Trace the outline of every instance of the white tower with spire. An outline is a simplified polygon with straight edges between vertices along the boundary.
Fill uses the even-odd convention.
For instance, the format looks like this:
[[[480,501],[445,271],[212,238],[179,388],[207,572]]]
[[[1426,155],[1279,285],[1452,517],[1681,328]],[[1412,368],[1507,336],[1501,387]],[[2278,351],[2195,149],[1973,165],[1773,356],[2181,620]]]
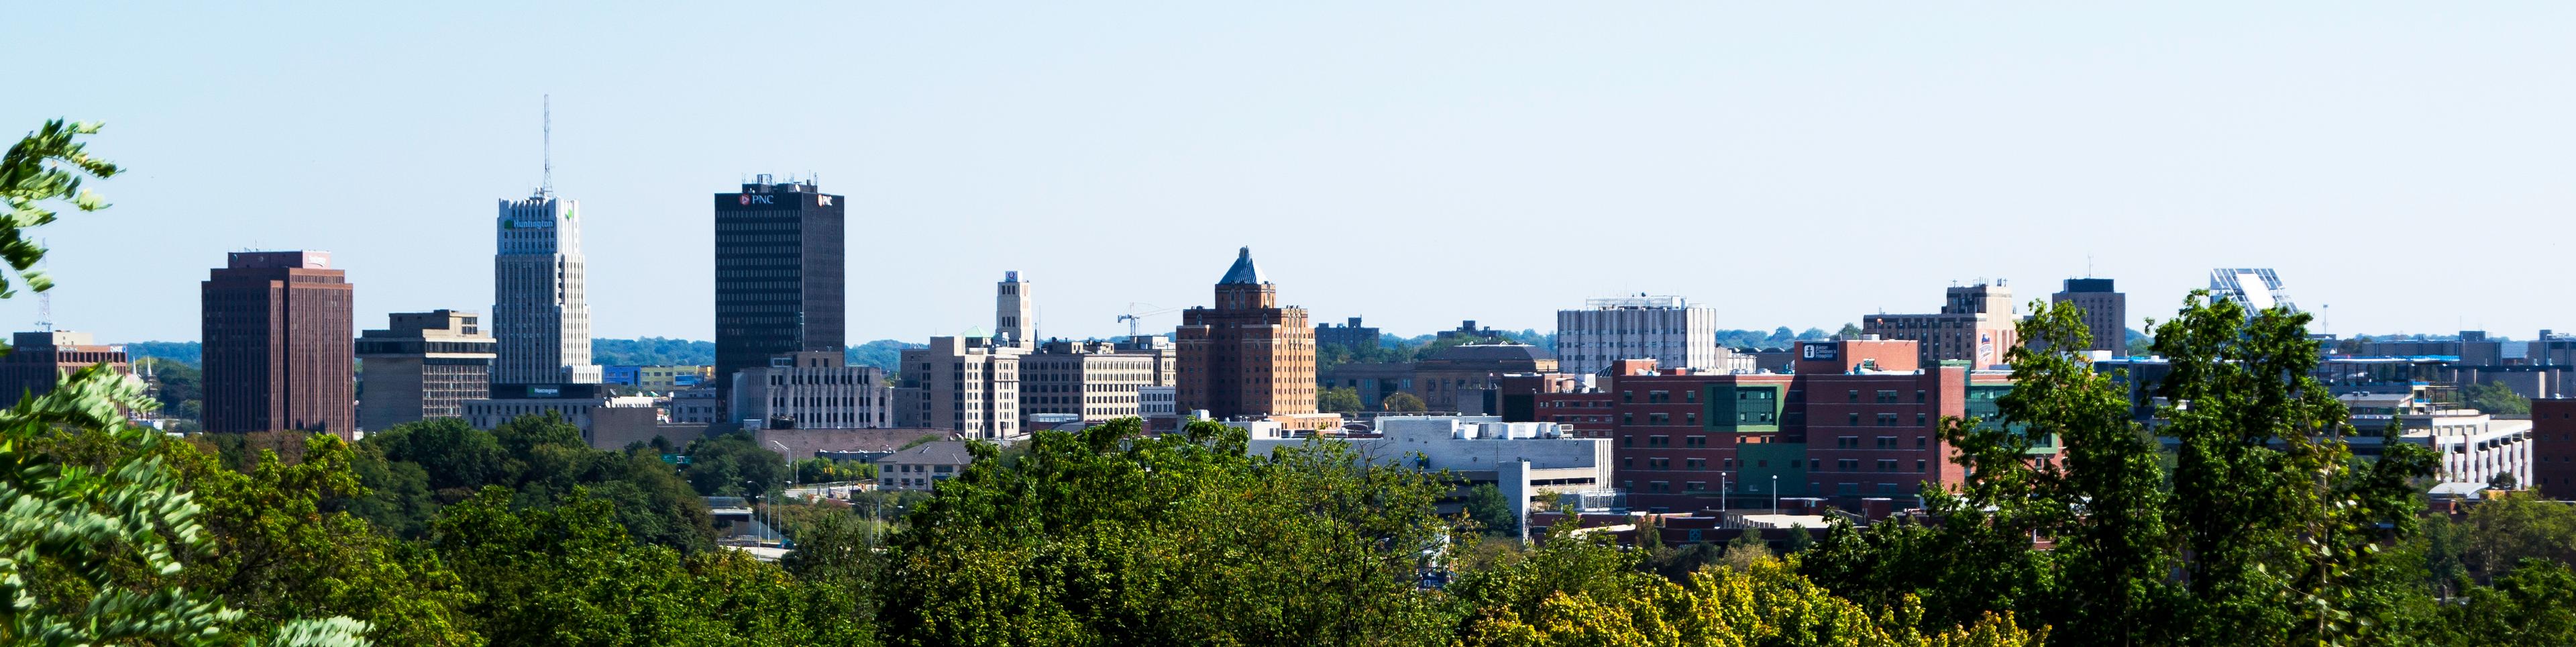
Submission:
[[[584,259],[580,246],[580,214],[577,201],[561,199],[551,191],[550,104],[546,122],[547,155],[542,183],[527,200],[500,200],[496,224],[495,291],[491,332],[497,341],[490,379],[493,384],[594,384],[601,381],[602,369],[592,363],[589,310],[584,293]]]
[[[1034,348],[1035,342],[1032,336],[1034,328],[1034,302],[1029,290],[1032,284],[1021,279],[1016,271],[1006,271],[1005,279],[997,283],[997,306],[995,326],[995,345],[1024,349]]]

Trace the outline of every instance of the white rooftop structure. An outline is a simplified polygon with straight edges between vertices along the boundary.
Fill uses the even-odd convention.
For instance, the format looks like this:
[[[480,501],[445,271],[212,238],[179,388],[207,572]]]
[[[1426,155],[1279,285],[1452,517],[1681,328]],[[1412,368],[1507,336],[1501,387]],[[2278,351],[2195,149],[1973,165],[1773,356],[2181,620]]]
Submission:
[[[2219,268],[2212,271],[2209,288],[2213,301],[2235,301],[2257,311],[2280,307],[2294,313],[2299,311],[2284,289],[2275,271],[2269,268]]]

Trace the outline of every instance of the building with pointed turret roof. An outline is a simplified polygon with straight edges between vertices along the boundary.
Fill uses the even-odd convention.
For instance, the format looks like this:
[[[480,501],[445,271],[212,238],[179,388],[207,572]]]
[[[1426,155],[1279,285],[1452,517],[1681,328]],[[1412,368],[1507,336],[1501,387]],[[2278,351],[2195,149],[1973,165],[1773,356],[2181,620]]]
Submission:
[[[1318,410],[1314,334],[1305,308],[1280,306],[1275,285],[1263,279],[1246,246],[1214,288],[1214,306],[1188,309],[1175,336],[1178,353],[1178,404],[1182,412],[1204,410],[1217,419],[1313,415]]]

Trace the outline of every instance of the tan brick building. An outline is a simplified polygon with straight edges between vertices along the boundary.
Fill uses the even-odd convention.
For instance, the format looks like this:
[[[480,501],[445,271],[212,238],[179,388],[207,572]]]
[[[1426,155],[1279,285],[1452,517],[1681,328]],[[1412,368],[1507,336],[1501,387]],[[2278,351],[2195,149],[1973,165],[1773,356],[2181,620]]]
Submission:
[[[2019,344],[2016,326],[2018,318],[2009,288],[2004,282],[1998,282],[1947,288],[1945,304],[1937,314],[1874,314],[1864,316],[1861,323],[1862,333],[1886,340],[1905,340],[1918,342],[1920,364],[1929,366],[1945,360],[1968,361],[1972,368],[1982,369],[2002,364],[2009,349]]]
[[[1218,419],[1252,416],[1292,416],[1315,413],[1317,392],[1314,333],[1305,308],[1279,306],[1275,284],[1262,280],[1246,247],[1214,289],[1215,306],[1189,309],[1183,313],[1183,324],[1177,329],[1179,405],[1181,411],[1205,410]]]

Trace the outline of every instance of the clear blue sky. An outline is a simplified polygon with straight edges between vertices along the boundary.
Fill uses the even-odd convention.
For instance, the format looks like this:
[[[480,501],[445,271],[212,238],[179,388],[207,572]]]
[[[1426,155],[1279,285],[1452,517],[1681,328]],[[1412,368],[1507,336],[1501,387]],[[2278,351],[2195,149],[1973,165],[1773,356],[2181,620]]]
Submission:
[[[1239,245],[1249,245],[1286,300],[1329,322],[1359,314],[1395,333],[1422,334],[1468,318],[1499,327],[1550,329],[1553,309],[1620,292],[1680,293],[1720,308],[1729,327],[1836,326],[1870,312],[1930,311],[1951,282],[2001,276],[2031,298],[2086,270],[2118,280],[2136,317],[2166,313],[2215,266],[2276,266],[2302,305],[2331,304],[2335,332],[2576,329],[2568,240],[2576,227],[2576,3],[2207,3],[2108,8],[2085,3],[1651,3],[909,3],[650,7],[642,3],[320,3],[238,12],[201,3],[70,3],[9,11],[0,46],[19,73],[0,109],[0,126],[22,131],[53,115],[109,122],[91,149],[134,172],[96,185],[117,207],[53,226],[56,324],[118,341],[197,337],[197,282],[232,249],[330,249],[358,286],[359,327],[380,327],[387,311],[489,308],[494,201],[526,194],[539,181],[539,96],[553,95],[555,188],[584,205],[596,335],[711,337],[709,193],[730,190],[746,173],[812,173],[851,203],[851,340],[923,337],[990,325],[991,283],[1012,269],[1039,282],[1041,334],[1113,335],[1126,304],[1202,305]],[[26,329],[34,299],[0,303],[0,328]]]

